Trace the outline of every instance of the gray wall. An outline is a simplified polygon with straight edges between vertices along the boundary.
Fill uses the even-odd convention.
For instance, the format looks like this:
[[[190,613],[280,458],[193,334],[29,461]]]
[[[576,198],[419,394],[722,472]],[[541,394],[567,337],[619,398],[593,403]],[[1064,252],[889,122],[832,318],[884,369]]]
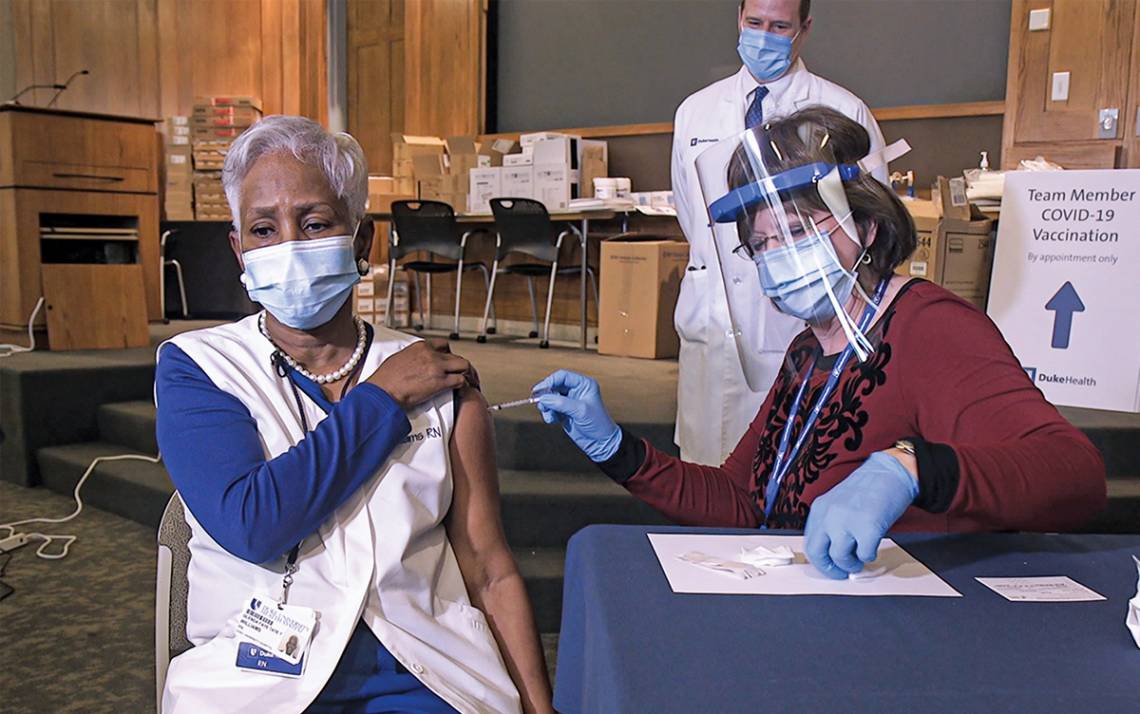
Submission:
[[[738,0],[499,0],[494,6],[498,27],[496,129],[502,131],[669,121],[680,101],[691,92],[738,69],[736,15]],[[804,56],[809,68],[859,94],[871,107],[995,100],[1004,98],[1011,0],[813,0],[814,24]]]

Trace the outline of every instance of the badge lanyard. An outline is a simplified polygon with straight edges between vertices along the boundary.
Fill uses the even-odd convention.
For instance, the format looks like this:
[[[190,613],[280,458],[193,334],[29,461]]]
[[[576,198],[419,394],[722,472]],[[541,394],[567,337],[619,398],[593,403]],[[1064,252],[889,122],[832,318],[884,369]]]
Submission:
[[[288,381],[297,406],[303,434],[307,435],[310,430],[299,390],[290,373],[291,369],[286,361],[282,352],[278,347],[273,353],[270,360],[278,376]],[[282,608],[287,603],[288,593],[293,581],[293,576],[298,570],[297,561],[303,540],[292,548],[288,555],[283,578],[281,596],[278,602],[278,608]],[[347,377],[341,393],[342,399],[350,383],[359,372],[363,364],[363,360],[358,363]]]
[[[790,453],[788,451],[793,425],[817,362],[821,350],[816,350],[805,376],[797,392],[781,436],[777,453],[765,492],[765,528],[773,510],[783,480],[807,438],[824,406],[835,389],[846,364],[853,352],[853,347],[849,343],[840,354],[831,370],[827,381],[809,414],[798,437]],[[883,278],[877,287],[874,297],[874,303],[867,305],[858,325],[860,332],[866,332],[878,306],[882,301],[889,283],[889,278]]]

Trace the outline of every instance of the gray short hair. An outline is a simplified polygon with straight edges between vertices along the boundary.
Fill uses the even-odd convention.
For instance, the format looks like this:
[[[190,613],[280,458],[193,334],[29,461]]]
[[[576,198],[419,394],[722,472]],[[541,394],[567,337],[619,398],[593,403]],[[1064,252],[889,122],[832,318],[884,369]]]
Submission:
[[[240,186],[246,175],[259,158],[267,154],[279,152],[290,152],[297,160],[321,168],[337,198],[344,201],[349,213],[349,222],[354,225],[365,216],[368,193],[367,163],[362,148],[352,136],[346,133],[331,134],[316,122],[302,116],[272,115],[262,119],[238,137],[229,148],[222,173],[222,184],[231,212],[234,229],[240,232]]]

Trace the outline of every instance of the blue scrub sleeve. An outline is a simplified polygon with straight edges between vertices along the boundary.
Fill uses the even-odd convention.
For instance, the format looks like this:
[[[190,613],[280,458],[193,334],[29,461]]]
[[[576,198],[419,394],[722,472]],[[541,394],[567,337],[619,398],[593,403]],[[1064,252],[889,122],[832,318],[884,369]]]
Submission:
[[[386,392],[372,384],[362,383],[351,390],[303,440],[274,459],[266,459],[255,420],[240,400],[218,388],[195,362],[173,343],[163,347],[156,371],[157,437],[163,460],[184,502],[208,534],[230,553],[249,562],[260,563],[278,558],[311,533],[385,463],[393,449],[407,437],[411,427],[402,409]]]

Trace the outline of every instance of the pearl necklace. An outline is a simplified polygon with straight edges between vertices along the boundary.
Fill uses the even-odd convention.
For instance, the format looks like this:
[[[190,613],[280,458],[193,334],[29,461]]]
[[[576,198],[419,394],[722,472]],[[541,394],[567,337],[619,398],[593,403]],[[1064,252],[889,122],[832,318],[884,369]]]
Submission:
[[[308,379],[318,384],[329,384],[344,378],[354,370],[364,353],[367,336],[363,321],[357,315],[353,316],[358,336],[356,347],[349,359],[343,366],[333,372],[322,375],[317,375],[307,370],[277,345],[269,334],[266,325],[266,312],[263,311],[259,318],[259,330],[268,341],[275,347],[287,364]]]

